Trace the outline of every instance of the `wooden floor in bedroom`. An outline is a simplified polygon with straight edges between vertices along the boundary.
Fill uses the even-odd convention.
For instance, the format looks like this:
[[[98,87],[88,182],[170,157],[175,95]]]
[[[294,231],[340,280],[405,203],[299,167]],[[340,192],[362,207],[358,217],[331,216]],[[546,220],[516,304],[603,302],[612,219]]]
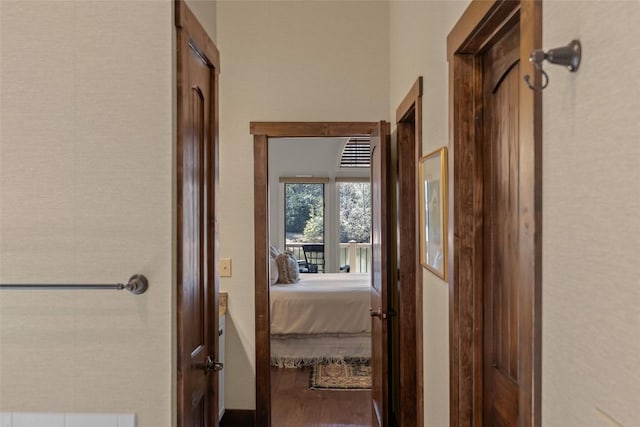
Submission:
[[[303,427],[307,426],[320,427],[337,427],[341,426],[358,427],[371,427],[371,390],[345,391],[309,390],[310,368],[279,368],[271,367],[271,407],[272,427]]]

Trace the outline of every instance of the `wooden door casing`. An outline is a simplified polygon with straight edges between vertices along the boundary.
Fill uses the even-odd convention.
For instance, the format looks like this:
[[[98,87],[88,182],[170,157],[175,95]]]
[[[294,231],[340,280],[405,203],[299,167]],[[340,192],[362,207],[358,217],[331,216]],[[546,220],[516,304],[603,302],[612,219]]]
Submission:
[[[385,427],[389,425],[388,379],[389,373],[388,360],[389,344],[388,315],[388,292],[391,257],[390,253],[389,226],[389,153],[390,147],[388,123],[381,122],[371,135],[371,185],[372,207],[372,270],[371,303],[372,325],[371,330],[372,350],[371,355],[372,377],[372,426],[377,427]]]
[[[217,75],[219,70],[218,53],[206,34],[184,2],[176,1],[176,11],[178,74],[177,218],[177,331],[178,353],[177,379],[178,427],[218,427],[218,379],[217,371],[210,369],[211,361],[216,361],[218,345],[217,325],[218,319],[218,296],[216,198],[218,178],[217,103]]]
[[[392,346],[397,353],[396,360],[391,360],[392,377],[397,376],[390,388],[393,394],[390,398],[391,404],[395,404],[391,411],[391,421],[403,426],[420,425],[424,417],[423,408],[423,385],[422,294],[423,276],[419,258],[420,248],[419,242],[418,187],[419,176],[418,165],[422,150],[422,109],[423,79],[420,75],[396,110],[397,160],[397,181],[391,185],[397,188],[396,203],[398,228],[395,239],[397,243],[398,275],[394,280],[398,294],[397,307],[392,307],[397,314],[391,317],[391,324],[394,329],[391,333]]]
[[[484,399],[484,426],[504,427],[517,425],[519,409],[518,356],[519,352],[518,333],[519,294],[518,279],[519,144],[518,129],[518,102],[521,83],[519,76],[519,24],[510,29],[483,54],[483,113],[484,118],[483,157],[484,169],[483,194],[484,198],[483,217],[484,229],[483,233],[484,345],[483,393]]]
[[[256,377],[256,427],[271,427],[271,408],[270,345],[269,280],[268,282],[269,270],[268,256],[269,240],[268,193],[268,138],[291,137],[356,137],[370,135],[380,124],[376,122],[250,122],[250,131],[254,139],[254,197],[255,271],[255,303]]]

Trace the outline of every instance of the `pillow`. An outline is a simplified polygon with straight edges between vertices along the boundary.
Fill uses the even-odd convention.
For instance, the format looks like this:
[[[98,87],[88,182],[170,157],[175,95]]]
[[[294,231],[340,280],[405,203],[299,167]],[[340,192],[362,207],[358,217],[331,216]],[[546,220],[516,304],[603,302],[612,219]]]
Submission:
[[[295,283],[300,280],[299,272],[298,263],[294,256],[290,254],[286,253],[282,253],[276,257],[276,261],[278,272],[278,283],[283,283],[287,284],[291,283]]]
[[[279,272],[276,260],[274,258],[270,258],[270,274],[269,278],[270,282],[270,285],[274,285],[278,281],[279,277]]]
[[[271,258],[276,259],[277,256],[281,253],[280,251],[275,245],[271,244],[270,245],[270,250],[269,248],[270,256]]]
[[[298,261],[293,254],[288,254],[289,256],[289,265],[290,273],[293,277],[294,283],[299,281],[300,279],[300,272],[299,265]]]
[[[288,254],[284,253],[278,255],[275,259],[278,271],[278,283],[293,283],[289,281],[288,259]]]

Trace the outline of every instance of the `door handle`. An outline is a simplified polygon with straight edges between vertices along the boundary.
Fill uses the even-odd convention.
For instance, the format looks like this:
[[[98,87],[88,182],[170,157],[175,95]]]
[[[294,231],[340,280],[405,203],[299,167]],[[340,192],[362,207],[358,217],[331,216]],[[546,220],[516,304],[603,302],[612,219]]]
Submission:
[[[223,363],[215,361],[215,360],[212,356],[208,356],[206,361],[206,365],[207,375],[211,372],[214,371],[221,371],[223,368]]]
[[[381,319],[385,319],[387,318],[387,314],[384,312],[383,312],[381,307],[377,308],[379,309],[375,311],[370,307],[369,309],[371,318],[372,317],[377,317]]]
[[[219,371],[223,369],[223,363],[215,361],[214,357],[212,356],[208,356],[203,364],[197,364],[196,363],[195,368],[199,369],[203,369],[205,371],[205,375],[209,375],[212,371]]]

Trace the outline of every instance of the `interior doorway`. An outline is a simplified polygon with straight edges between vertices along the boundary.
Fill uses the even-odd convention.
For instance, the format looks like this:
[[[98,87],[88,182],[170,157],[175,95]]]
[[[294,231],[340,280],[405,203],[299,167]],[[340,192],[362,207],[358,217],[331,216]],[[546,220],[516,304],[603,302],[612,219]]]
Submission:
[[[256,418],[258,426],[270,426],[272,421],[271,406],[272,406],[271,391],[272,382],[270,362],[271,350],[270,330],[269,281],[269,223],[267,211],[269,206],[268,191],[268,152],[269,138],[292,137],[363,137],[378,135],[385,149],[378,153],[388,151],[388,124],[372,122],[331,122],[279,123],[251,123],[251,132],[254,136],[255,224],[256,319]],[[391,264],[385,261],[384,278],[379,277],[378,283],[388,283],[387,273]],[[376,383],[381,389],[387,390],[386,377]],[[386,307],[383,316],[379,317],[379,321],[386,324]],[[375,323],[378,317],[368,317]],[[383,170],[385,174],[388,166],[386,162]],[[382,126],[383,133],[378,132]],[[386,405],[386,398],[382,403]]]
[[[534,76],[535,85],[540,86],[540,77],[528,60],[531,50],[541,47],[541,2],[525,0],[510,2],[473,1],[449,35],[447,41],[449,65],[450,110],[449,179],[453,186],[450,196],[450,258],[449,275],[450,301],[451,425],[490,426],[539,426],[541,422],[541,214],[542,210],[541,93],[527,88],[523,80],[524,75]]]
[[[270,264],[271,400],[272,426],[348,425],[366,427],[371,426],[370,393],[366,372],[371,354],[369,277],[371,254],[371,200],[369,139],[365,137],[273,138],[268,140],[269,184]],[[283,261],[289,261],[292,255],[300,273],[297,281],[285,276]]]

